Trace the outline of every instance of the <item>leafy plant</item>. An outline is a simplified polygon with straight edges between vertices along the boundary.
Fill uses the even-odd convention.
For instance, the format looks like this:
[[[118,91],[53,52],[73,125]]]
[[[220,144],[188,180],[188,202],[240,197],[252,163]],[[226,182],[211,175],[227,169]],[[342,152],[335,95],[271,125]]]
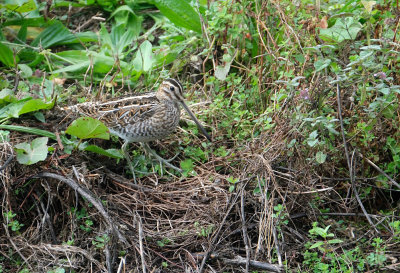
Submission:
[[[92,243],[95,247],[100,249],[104,249],[109,240],[109,236],[105,234],[101,235],[103,236],[96,236],[95,240],[92,240]]]
[[[42,138],[37,138],[35,139],[30,143],[25,142],[15,145],[15,147],[17,154],[17,160],[20,164],[29,165],[37,163],[37,162],[45,160],[47,156],[48,150],[47,141],[48,143],[48,138],[46,137],[40,137]]]

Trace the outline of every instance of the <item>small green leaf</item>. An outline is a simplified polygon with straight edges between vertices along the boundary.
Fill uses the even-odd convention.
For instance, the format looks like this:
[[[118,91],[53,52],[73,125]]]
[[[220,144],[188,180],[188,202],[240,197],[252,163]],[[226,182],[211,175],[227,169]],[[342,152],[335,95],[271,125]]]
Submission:
[[[187,159],[185,160],[180,162],[180,164],[181,168],[185,171],[190,171],[194,169],[193,161],[191,159]]]
[[[76,120],[67,128],[66,133],[77,137],[81,139],[96,138],[104,139],[108,140],[110,137],[109,133],[109,129],[100,121],[96,119],[89,117],[81,117]]]
[[[24,64],[18,64],[18,68],[20,69],[20,74],[22,78],[27,78],[31,77],[33,73],[31,68],[28,65]]]
[[[324,163],[326,161],[327,155],[324,153],[320,151],[318,153],[317,151],[316,157],[316,161],[320,164]]]
[[[7,102],[7,103],[11,102],[14,97],[14,92],[10,89],[6,88],[1,91],[0,92],[0,103],[4,103]]]
[[[313,249],[321,246],[325,243],[321,241],[319,241],[315,243],[311,246],[310,245],[310,249]]]
[[[331,59],[319,59],[314,63],[314,67],[316,68],[315,72],[321,71],[322,70],[329,66],[331,62]]]
[[[331,239],[333,240],[328,240],[328,244],[333,244],[342,243],[343,241],[339,239]]]
[[[109,157],[119,159],[123,159],[124,157],[123,153],[118,149],[108,149],[106,150],[98,146],[94,145],[89,145],[83,149],[86,151],[88,151],[92,152]]]
[[[26,142],[15,145],[15,148],[17,152],[17,160],[20,164],[29,165],[37,163],[37,162],[45,160],[47,156],[48,150],[47,143],[49,138],[45,137],[41,137],[33,140],[30,144]]]

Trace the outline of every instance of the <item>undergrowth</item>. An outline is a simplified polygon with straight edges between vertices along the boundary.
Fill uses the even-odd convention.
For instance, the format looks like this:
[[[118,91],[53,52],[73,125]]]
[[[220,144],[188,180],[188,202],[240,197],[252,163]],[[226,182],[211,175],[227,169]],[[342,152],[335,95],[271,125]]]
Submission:
[[[0,166],[3,224],[0,228],[0,272],[86,272],[90,269],[111,272],[153,270],[176,272],[212,270],[216,272],[263,272],[264,268],[251,262],[257,261],[285,272],[389,272],[398,270],[400,232],[398,175],[400,167],[399,98],[399,9],[397,1],[253,1],[249,0],[181,1],[46,1],[22,0],[0,3]],[[159,154],[184,171],[177,172],[152,161],[138,145],[130,145],[129,152],[135,164],[135,184],[121,149],[121,142],[97,119],[66,116],[62,107],[88,101],[106,100],[153,90],[167,77],[178,78],[183,84],[190,107],[212,135],[211,143],[201,136],[196,127],[185,114],[175,135],[151,144]],[[98,203],[85,196],[88,191]]]

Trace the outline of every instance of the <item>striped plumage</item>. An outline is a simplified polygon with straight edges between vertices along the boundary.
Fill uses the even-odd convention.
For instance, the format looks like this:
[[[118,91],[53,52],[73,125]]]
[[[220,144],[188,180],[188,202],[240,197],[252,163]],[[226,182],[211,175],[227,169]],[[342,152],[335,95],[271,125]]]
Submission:
[[[147,93],[136,96],[128,97],[112,101],[102,102],[90,102],[79,104],[65,108],[65,110],[75,112],[98,119],[104,123],[109,128],[111,132],[119,136],[127,142],[147,142],[163,138],[169,135],[174,131],[178,124],[180,119],[180,108],[179,104],[181,104],[195,122],[204,135],[211,141],[211,138],[204,129],[186,105],[184,101],[182,85],[176,79],[167,79],[162,82],[157,92]]]

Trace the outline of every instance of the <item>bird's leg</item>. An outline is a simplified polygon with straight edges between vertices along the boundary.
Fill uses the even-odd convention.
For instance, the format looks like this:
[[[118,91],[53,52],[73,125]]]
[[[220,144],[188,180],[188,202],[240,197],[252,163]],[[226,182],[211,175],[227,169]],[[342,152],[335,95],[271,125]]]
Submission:
[[[168,162],[171,161],[169,160],[167,160],[159,156],[155,151],[150,148],[147,142],[144,142],[143,145],[145,150],[156,158],[161,164],[166,164],[164,165],[175,170],[179,172],[181,172],[183,171],[179,168],[175,166]],[[177,156],[176,154],[171,160],[173,159]]]
[[[125,158],[127,162],[131,172],[133,176],[134,183],[136,184],[136,178],[135,174],[134,167],[132,164],[132,163],[127,147],[129,142],[125,141],[121,148],[124,154]]]

